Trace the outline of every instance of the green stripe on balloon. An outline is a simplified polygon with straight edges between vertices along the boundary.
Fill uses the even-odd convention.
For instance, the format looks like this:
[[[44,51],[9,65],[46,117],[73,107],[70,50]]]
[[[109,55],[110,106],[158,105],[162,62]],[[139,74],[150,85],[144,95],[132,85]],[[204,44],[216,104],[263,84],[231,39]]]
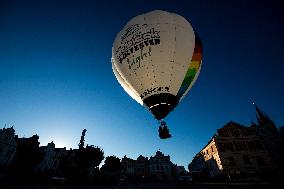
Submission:
[[[181,98],[184,93],[185,93],[187,89],[190,85],[194,78],[197,72],[196,68],[189,68],[183,81],[177,95],[178,98]]]

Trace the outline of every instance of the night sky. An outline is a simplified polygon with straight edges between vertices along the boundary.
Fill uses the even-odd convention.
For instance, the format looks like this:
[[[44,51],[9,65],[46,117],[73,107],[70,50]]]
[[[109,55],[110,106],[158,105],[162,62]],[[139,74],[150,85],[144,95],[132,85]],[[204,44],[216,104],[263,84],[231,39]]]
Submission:
[[[53,140],[57,147],[77,148],[82,130],[86,128],[86,144],[95,145],[103,148],[105,155],[127,156],[135,159],[141,154],[148,157],[153,156],[158,149],[170,156],[173,163],[186,166],[216,132],[216,130],[231,120],[247,126],[256,120],[253,100],[279,126],[284,126],[284,44],[284,22],[283,5],[280,1],[208,1],[161,1],[139,0],[119,1],[49,1],[45,0],[27,1],[6,1],[0,0],[0,128],[13,126],[20,137],[29,137],[37,133],[40,138],[40,145],[45,145]],[[133,100],[122,88],[117,81],[111,69],[112,44],[116,35],[132,17],[157,9],[173,12],[186,18],[201,37],[203,45],[203,63],[201,72],[197,81],[187,96],[166,119],[172,133],[173,137],[167,140],[159,139],[157,129],[158,123],[148,111]]]

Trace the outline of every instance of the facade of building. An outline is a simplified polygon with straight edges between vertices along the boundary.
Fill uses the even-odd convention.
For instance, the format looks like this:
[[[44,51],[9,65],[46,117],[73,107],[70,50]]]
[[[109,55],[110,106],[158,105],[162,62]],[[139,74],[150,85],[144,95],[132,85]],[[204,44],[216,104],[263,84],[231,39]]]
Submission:
[[[59,174],[61,174],[61,170],[59,169],[61,161],[63,161],[63,160],[68,154],[68,150],[67,152],[66,147],[62,148],[55,148],[55,153],[52,167],[51,168],[53,173],[61,175]]]
[[[0,167],[8,167],[14,157],[16,152],[17,145],[14,136],[15,138],[15,131],[12,126],[11,128],[6,128],[0,129]]]
[[[125,156],[121,159],[121,163],[123,167],[123,172],[126,176],[131,177],[133,177],[144,178],[149,176],[149,163],[148,158],[141,155],[135,160],[131,159]]]
[[[123,174],[129,177],[133,177],[135,174],[135,168],[136,164],[135,161],[137,160],[134,160],[130,158],[129,158],[126,156],[125,156],[121,159],[121,163],[123,167]]]
[[[40,142],[39,141],[39,137],[38,135],[34,135],[31,137],[27,138],[23,137],[24,138],[19,138],[18,135],[15,135],[15,140],[17,144],[17,149],[12,161],[9,167],[9,171],[11,175],[13,175],[16,180],[24,180],[32,178],[34,174],[36,168],[40,163],[43,159],[43,154],[39,146]]]
[[[129,158],[125,156],[122,158],[121,163],[124,167],[123,171],[126,176],[142,178],[147,178],[151,177],[152,179],[163,180],[169,180],[173,179],[173,175],[176,175],[178,170],[177,166],[173,164],[170,160],[170,156],[165,156],[162,152],[158,151],[157,151],[155,155],[150,157],[151,158],[144,157],[141,155],[135,160]],[[179,166],[180,170],[180,171],[184,171],[181,166]]]
[[[49,142],[47,146],[42,146],[39,148],[43,151],[44,155],[44,158],[42,162],[40,163],[36,169],[36,171],[44,172],[45,171],[50,171],[53,165],[55,154],[55,145],[52,140],[52,142],[50,144]]]
[[[55,145],[53,141],[49,143],[48,142],[47,146],[42,146],[39,148],[43,151],[44,155],[43,161],[37,166],[36,171],[43,172],[55,173],[56,175],[56,173],[61,170],[58,170],[60,163],[61,160],[66,156],[67,156],[67,151],[65,147],[63,148],[55,148]]]
[[[187,173],[187,171],[186,171],[184,166],[177,166],[176,164],[175,168],[176,166],[176,173],[179,177],[179,175],[183,175]]]
[[[148,158],[146,157],[142,157],[144,156],[140,155],[135,162],[134,172],[135,174],[136,175],[140,177],[144,177],[149,175],[148,160]]]
[[[253,123],[249,128],[234,122],[230,122],[220,129],[218,129],[217,134],[213,136],[206,146],[196,155],[188,167],[189,171],[206,173],[208,177],[215,178],[219,177],[232,179],[255,178],[267,179],[272,175],[281,176],[281,169],[278,168],[284,163],[279,159],[281,159],[283,152],[281,145],[280,133],[275,125],[266,114],[262,113],[256,105],[258,124]]]
[[[173,171],[174,165],[170,160],[170,156],[165,156],[162,152],[158,151],[157,151],[155,155],[155,156],[149,158],[149,165],[150,175],[151,177],[155,177],[159,180],[169,180],[173,179]]]

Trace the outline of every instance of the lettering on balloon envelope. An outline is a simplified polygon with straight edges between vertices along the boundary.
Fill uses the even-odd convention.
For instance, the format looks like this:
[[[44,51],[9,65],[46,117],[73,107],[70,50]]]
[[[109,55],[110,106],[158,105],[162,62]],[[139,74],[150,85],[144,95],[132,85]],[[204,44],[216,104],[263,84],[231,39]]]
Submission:
[[[130,61],[131,63],[132,64],[138,62],[147,54],[146,52],[144,56],[143,48],[148,47],[148,52],[149,56],[151,56],[150,54],[151,50],[151,46],[159,45],[160,43],[160,31],[156,29],[153,27],[149,29],[148,30],[147,24],[143,24],[141,27],[137,24],[130,26],[126,29],[125,33],[121,38],[121,42],[115,53],[116,53],[117,58],[122,65],[123,61],[123,60],[127,59],[128,65]],[[129,58],[129,56],[135,52],[139,51],[140,49],[141,55],[136,57],[133,56]],[[130,70],[132,66],[129,66]]]
[[[129,66],[129,69],[133,69],[132,68],[135,64],[136,66],[134,67],[139,68],[141,65],[141,60],[143,60],[143,59],[151,56],[151,47],[149,47],[147,52],[143,51],[143,48],[140,49],[140,54],[138,56],[134,56],[134,54],[131,59],[127,58],[127,62]]]
[[[169,87],[155,87],[153,88],[147,89],[140,95],[141,99],[145,98],[147,96],[151,95],[152,93],[163,92],[169,92]]]

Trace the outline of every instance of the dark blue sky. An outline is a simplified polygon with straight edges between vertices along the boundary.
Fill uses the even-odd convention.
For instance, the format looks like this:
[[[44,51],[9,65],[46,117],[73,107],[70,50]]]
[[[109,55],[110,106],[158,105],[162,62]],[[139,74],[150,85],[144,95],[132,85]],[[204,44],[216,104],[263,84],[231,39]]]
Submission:
[[[253,100],[275,121],[278,127],[284,125],[284,90],[283,63],[284,51],[283,4],[279,1],[183,1],[78,1],[2,1],[0,3],[0,125],[15,125],[16,133],[21,137],[36,134],[40,136],[41,146],[53,140],[58,147],[64,146],[77,148],[82,130],[87,128],[86,143],[97,145],[103,148],[106,155],[116,155],[121,158],[125,155],[135,159],[141,154],[150,157],[159,149],[172,157],[172,162],[187,166],[194,156],[208,141],[218,129],[231,120],[246,125],[256,120]],[[166,119],[173,135],[171,139],[164,141],[160,140],[157,133],[157,123],[149,112],[129,97],[123,90],[113,75],[110,61],[112,44],[116,35],[131,17],[156,9],[165,10],[179,14],[186,18],[201,37],[204,49],[202,70],[196,83],[187,96]]]

